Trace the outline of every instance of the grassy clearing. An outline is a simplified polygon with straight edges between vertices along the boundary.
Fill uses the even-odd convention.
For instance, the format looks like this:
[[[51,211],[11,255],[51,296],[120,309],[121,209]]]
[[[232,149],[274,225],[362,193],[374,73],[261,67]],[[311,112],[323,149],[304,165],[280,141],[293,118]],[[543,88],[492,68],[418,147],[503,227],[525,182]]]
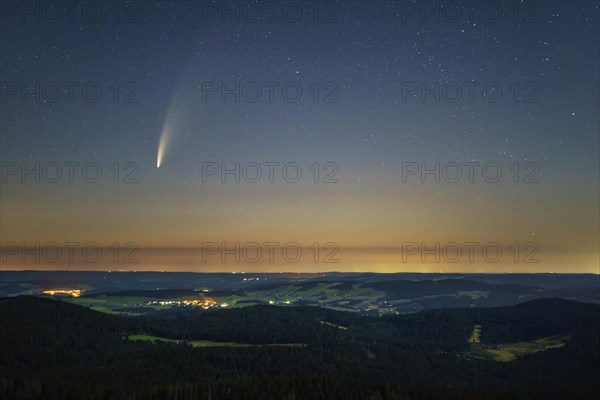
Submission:
[[[138,334],[136,335],[129,335],[127,340],[136,341],[163,342],[178,344],[188,344],[194,347],[241,347],[264,346],[273,346],[296,347],[305,347],[307,344],[295,343],[280,343],[260,345],[261,344],[252,344],[232,342],[220,342],[205,340],[190,341],[182,340],[178,340],[166,338],[143,334]]]
[[[158,341],[162,342],[175,343],[185,342],[186,341],[182,341],[171,339],[148,335],[140,334],[137,335],[130,335],[129,334],[128,339],[132,341],[147,341],[154,342]]]
[[[502,349],[518,356],[554,349],[563,347],[567,341],[572,337],[570,336],[556,336],[552,337],[543,338],[530,342],[524,342],[502,345]]]
[[[488,349],[484,350],[485,354],[490,358],[495,361],[504,362],[509,362],[515,360],[517,356],[509,351],[505,350],[495,349]]]
[[[202,340],[200,341],[193,341],[187,342],[193,347],[249,347],[253,346],[251,344],[247,344],[232,342],[218,342],[212,341]]]
[[[528,342],[521,342],[496,345],[476,345],[470,354],[476,358],[488,359],[500,362],[509,362],[526,355],[548,350],[560,348],[564,346],[571,336],[552,336]]]
[[[481,291],[476,290],[472,291],[459,291],[456,293],[457,297],[467,296],[473,299],[474,300],[482,298],[487,298],[490,292],[488,291]]]
[[[337,324],[325,321],[320,321],[320,323],[326,325],[337,328],[341,330],[347,330],[348,328],[344,326],[338,325]]]
[[[473,331],[470,336],[468,340],[468,343],[475,344],[480,343],[480,341],[482,326],[477,324],[476,326],[475,324]]]
[[[339,308],[340,301],[348,303],[358,301],[354,308],[365,308],[370,305],[373,301],[386,295],[385,291],[377,291],[370,288],[364,288],[358,284],[354,284],[351,290],[344,290],[336,289],[340,282],[321,282],[313,287],[308,288],[300,286],[288,285],[266,290],[249,290],[244,300],[252,300],[259,304],[272,301],[276,304],[283,304],[287,301],[293,304],[298,301],[306,301],[318,304],[325,307],[337,309],[348,310],[343,308]],[[228,299],[235,304],[235,299],[231,297]]]
[[[283,343],[265,344],[267,345],[251,344],[231,342],[220,342],[201,340],[203,341],[193,341],[187,342],[194,347],[244,347],[267,346],[295,347],[305,347],[307,344],[295,343],[288,343],[290,344]]]

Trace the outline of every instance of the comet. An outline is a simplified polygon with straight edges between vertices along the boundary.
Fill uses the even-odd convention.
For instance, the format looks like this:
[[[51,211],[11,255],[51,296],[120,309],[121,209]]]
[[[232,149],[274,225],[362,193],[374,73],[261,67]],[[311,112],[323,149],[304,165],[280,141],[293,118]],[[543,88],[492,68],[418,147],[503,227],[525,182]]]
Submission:
[[[166,122],[165,123],[159,141],[157,155],[157,168],[159,168],[163,162],[165,154],[169,146],[171,139],[172,135],[172,131]]]
[[[195,104],[199,104],[198,93],[195,85],[189,83],[197,80],[188,71],[194,72],[191,66],[195,65],[195,63],[189,65],[186,71],[179,77],[179,81],[171,95],[164,121],[158,144],[156,163],[157,170],[163,165],[168,152],[172,151],[171,147],[176,147],[177,139],[181,132],[190,130],[190,123],[189,116],[195,117],[199,116],[198,110],[190,108]]]
[[[185,127],[187,103],[180,93],[175,93],[175,98],[170,104],[164,119],[163,126],[159,139],[157,152],[156,167],[159,168],[163,165],[168,152],[172,151],[171,148],[175,143],[178,133],[181,132],[183,127]]]

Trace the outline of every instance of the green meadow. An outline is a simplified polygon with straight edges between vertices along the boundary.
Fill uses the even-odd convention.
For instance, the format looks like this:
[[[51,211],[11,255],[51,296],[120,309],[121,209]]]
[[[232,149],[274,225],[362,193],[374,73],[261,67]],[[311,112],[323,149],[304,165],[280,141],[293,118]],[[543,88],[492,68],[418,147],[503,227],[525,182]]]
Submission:
[[[474,343],[470,353],[474,358],[487,359],[500,362],[509,362],[526,355],[548,350],[562,348],[572,336],[555,336],[542,338],[527,342],[520,342],[496,345],[478,344],[480,342],[470,341],[475,335],[475,331],[469,340],[470,343]],[[481,330],[478,331],[480,335]]]
[[[277,343],[264,345],[230,342],[221,342],[205,340],[198,340],[192,341],[182,340],[178,340],[143,334],[137,334],[135,335],[129,335],[126,339],[133,341],[139,341],[160,342],[179,344],[187,344],[193,347],[240,347],[263,346],[274,346],[297,347],[303,347],[307,345],[298,343]]]

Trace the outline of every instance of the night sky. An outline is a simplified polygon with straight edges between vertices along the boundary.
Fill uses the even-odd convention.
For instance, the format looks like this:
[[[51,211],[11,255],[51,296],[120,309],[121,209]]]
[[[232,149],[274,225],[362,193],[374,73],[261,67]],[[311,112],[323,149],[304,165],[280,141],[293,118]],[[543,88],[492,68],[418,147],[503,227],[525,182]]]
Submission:
[[[0,61],[2,86],[0,133],[2,173],[0,226],[4,251],[2,268],[225,271],[599,272],[599,24],[598,1],[492,2],[486,17],[478,7],[470,17],[463,2],[461,17],[438,2],[273,2],[273,13],[261,2],[80,2],[71,16],[29,1],[24,14],[22,2],[2,2]],[[296,263],[276,252],[272,263],[264,253],[259,262],[249,262],[253,248],[236,263],[234,255],[206,255],[207,242],[235,248],[236,241],[242,248],[249,243],[297,244],[304,252]],[[76,254],[73,261],[64,255],[53,263],[49,243],[92,243],[105,249],[100,262]],[[442,249],[450,243],[460,243],[462,258],[452,263],[455,248],[422,258],[422,244],[433,250],[437,242]],[[481,256],[482,245],[495,242],[503,252],[499,260]],[[465,242],[481,243],[471,261],[465,252]],[[239,183],[233,173],[220,177],[222,162],[229,170],[240,164]],[[420,173],[423,166],[433,169],[439,163],[440,179]],[[39,261],[22,250],[38,244],[42,253]],[[472,181],[464,162],[476,164]],[[23,175],[23,167],[35,170],[37,162],[40,171]],[[461,166],[462,178],[455,181],[456,165]],[[135,263],[124,259],[133,247]],[[420,14],[423,6],[440,13]],[[262,166],[262,176],[256,179],[256,165]],[[56,165],[61,166],[62,176],[56,180]],[[481,165],[494,167],[484,176]],[[266,162],[275,169],[271,180]],[[109,250],[115,243],[124,253]],[[285,176],[281,166],[292,163]],[[83,174],[82,165],[95,167]],[[493,179],[498,166],[503,176]],[[93,179],[99,165],[102,177]],[[160,144],[161,166],[156,168]]]

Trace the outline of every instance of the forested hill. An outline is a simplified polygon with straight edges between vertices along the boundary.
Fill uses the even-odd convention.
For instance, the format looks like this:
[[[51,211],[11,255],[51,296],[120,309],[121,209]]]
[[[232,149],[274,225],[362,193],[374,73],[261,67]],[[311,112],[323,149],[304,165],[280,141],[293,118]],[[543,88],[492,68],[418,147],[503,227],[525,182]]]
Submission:
[[[600,376],[600,306],[556,299],[541,299],[513,306],[483,309],[442,309],[401,316],[377,318],[313,307],[256,306],[237,309],[210,310],[198,315],[172,318],[130,318],[102,313],[65,302],[36,297],[0,298],[0,398],[207,398],[207,392],[212,398],[407,399],[482,399],[522,399],[597,398],[599,391],[597,381]],[[531,354],[517,354],[515,361],[503,362],[482,358],[482,354],[494,354],[511,342],[516,349],[528,346]],[[134,341],[133,337],[158,338],[155,342],[146,340]],[[548,350],[539,348],[550,339]]]

